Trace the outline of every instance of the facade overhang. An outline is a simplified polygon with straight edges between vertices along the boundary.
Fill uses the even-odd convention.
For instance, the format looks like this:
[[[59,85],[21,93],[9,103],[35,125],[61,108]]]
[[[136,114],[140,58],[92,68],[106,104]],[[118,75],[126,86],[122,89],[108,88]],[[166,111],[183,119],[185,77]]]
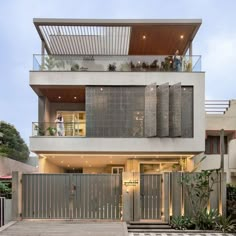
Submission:
[[[178,48],[180,54],[185,54],[189,48],[202,22],[200,19],[191,19],[187,20],[179,19],[167,19],[163,20],[153,19],[111,19],[44,19],[34,18],[34,24],[45,47],[49,55],[173,55]]]

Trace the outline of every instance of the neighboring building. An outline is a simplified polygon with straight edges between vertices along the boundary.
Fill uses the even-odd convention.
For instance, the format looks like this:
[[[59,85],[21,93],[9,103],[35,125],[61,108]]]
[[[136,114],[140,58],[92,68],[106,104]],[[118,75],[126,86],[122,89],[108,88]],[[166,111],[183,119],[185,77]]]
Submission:
[[[166,171],[189,170],[193,168],[193,160],[194,156],[204,151],[205,123],[204,96],[205,73],[201,71],[201,56],[193,56],[192,51],[192,42],[201,24],[201,20],[96,20],[48,19],[33,19],[42,43],[42,55],[34,55],[34,67],[30,74],[30,85],[38,97],[38,121],[33,123],[33,134],[30,138],[30,150],[39,156],[39,172],[46,173],[62,173],[67,172],[90,173],[116,173],[122,171],[129,171],[147,173],[162,173]],[[56,127],[55,120],[58,113],[62,114],[64,120],[65,136],[56,136]],[[181,66],[175,69],[175,62],[172,56],[177,49],[183,57]]]
[[[236,183],[236,100],[225,101],[220,100],[216,101],[206,101],[206,148],[205,153],[207,157],[201,164],[199,170],[203,169],[207,169],[220,168],[221,164],[220,130],[224,129],[224,147],[225,151],[224,158],[224,170],[227,174],[227,183]],[[200,159],[201,158],[197,158],[196,161]]]

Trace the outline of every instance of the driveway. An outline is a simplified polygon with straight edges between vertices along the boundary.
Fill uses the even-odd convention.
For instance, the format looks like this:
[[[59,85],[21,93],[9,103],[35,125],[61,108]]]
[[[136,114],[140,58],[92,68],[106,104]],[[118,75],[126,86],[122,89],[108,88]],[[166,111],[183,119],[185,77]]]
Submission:
[[[0,236],[78,236],[128,236],[127,229],[125,223],[121,222],[90,222],[76,221],[54,220],[22,220],[24,221],[17,222],[6,228],[2,230],[0,229]]]

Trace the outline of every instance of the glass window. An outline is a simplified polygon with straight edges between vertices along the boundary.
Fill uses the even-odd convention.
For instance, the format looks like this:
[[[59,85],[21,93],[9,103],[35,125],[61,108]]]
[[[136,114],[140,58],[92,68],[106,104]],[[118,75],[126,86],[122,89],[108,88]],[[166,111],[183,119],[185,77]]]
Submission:
[[[207,136],[207,138],[205,142],[205,150],[206,154],[220,154],[220,136]],[[224,137],[225,154],[229,153],[228,152],[227,143],[227,136]]]

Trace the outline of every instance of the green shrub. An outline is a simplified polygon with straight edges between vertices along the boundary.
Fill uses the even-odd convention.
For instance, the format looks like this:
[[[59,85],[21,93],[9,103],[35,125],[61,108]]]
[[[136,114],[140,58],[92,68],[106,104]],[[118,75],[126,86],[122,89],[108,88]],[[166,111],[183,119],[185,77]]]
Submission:
[[[221,231],[224,232],[235,232],[236,230],[236,220],[232,220],[230,215],[226,218],[227,217],[220,216],[218,219],[217,223],[216,224],[216,229]]]
[[[216,224],[220,216],[219,215],[218,210],[214,209],[210,209],[209,213],[206,207],[205,209],[199,212],[197,216],[195,216],[194,221],[196,225],[196,228],[202,230],[211,230],[216,228]]]
[[[10,199],[11,197],[11,189],[8,185],[10,184],[4,183],[0,181],[0,197],[4,197]]]
[[[183,230],[190,229],[194,229],[195,227],[195,225],[191,218],[183,216],[175,216],[177,217],[172,217],[171,222],[171,227],[175,229]]]

